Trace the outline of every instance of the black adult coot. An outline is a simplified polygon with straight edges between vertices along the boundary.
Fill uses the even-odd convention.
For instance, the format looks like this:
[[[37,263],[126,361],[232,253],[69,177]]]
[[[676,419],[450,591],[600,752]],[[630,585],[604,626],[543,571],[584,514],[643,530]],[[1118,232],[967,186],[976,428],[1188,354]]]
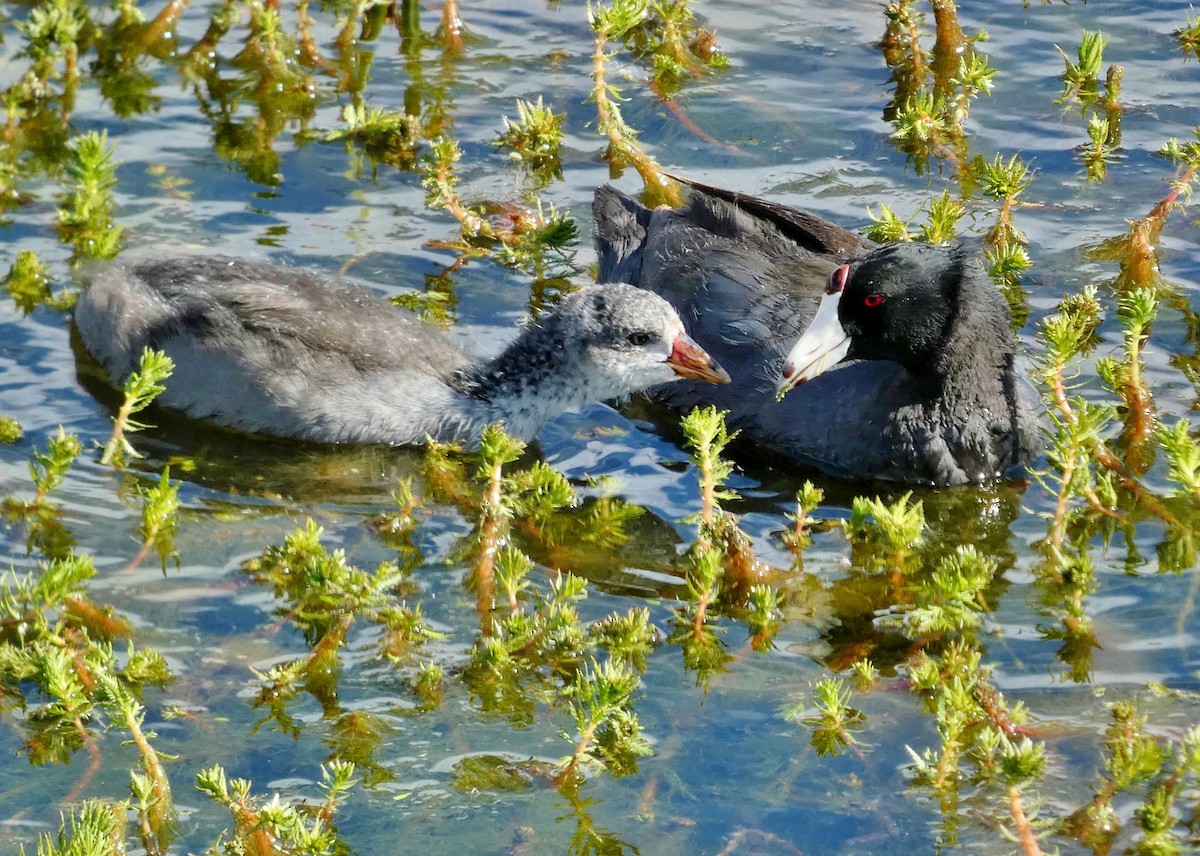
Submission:
[[[621,282],[590,286],[568,296],[535,325],[528,325],[496,359],[478,362],[420,319],[353,283],[304,270],[219,257],[187,257],[128,266],[116,263],[96,270],[78,302],[74,316],[84,344],[117,383],[136,368],[144,347],[164,350],[177,364],[159,403],[240,431],[326,442],[409,444],[431,437],[441,441],[476,440],[485,424],[500,421],[515,437],[532,438],[546,420],[566,410],[685,377],[722,384],[729,376],[685,334],[680,318],[663,298]]]
[[[704,389],[689,383],[663,389],[661,397],[677,407],[710,402],[730,411],[729,423],[751,439],[832,475],[935,485],[966,484],[994,478],[1037,457],[1043,447],[1038,396],[1014,363],[1015,347],[1007,304],[981,268],[963,249],[914,244],[876,245],[811,213],[690,181],[689,203],[683,208],[650,210],[608,185],[597,189],[593,205],[601,281],[619,279],[658,292],[675,305],[693,337],[727,369],[734,380],[728,387]],[[789,388],[805,381],[777,402],[776,386]],[[789,375],[780,383],[786,361]]]

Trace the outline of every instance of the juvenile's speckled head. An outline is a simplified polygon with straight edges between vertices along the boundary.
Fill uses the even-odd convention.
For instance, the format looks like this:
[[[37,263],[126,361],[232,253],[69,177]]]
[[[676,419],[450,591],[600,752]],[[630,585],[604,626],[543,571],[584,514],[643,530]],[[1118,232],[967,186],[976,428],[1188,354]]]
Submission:
[[[685,377],[716,383],[729,383],[729,378],[722,368],[686,334],[679,316],[667,301],[657,295],[624,283],[606,283],[588,287],[567,297],[546,324],[558,326],[561,340],[578,347],[581,373],[586,373],[592,385],[611,384],[610,391],[597,397],[613,397]]]
[[[525,435],[537,432],[535,427],[559,412],[593,402],[619,397],[684,377],[716,383],[729,383],[729,375],[685,333],[679,314],[663,298],[628,284],[607,283],[588,286],[564,298],[552,311],[528,328],[495,360],[467,369],[452,382],[457,389],[491,408],[491,418],[503,419],[513,432]]]

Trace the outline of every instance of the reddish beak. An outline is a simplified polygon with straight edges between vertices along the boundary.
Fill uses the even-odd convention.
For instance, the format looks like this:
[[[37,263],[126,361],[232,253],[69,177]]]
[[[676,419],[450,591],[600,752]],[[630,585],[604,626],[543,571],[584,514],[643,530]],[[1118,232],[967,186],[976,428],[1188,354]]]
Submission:
[[[731,382],[730,376],[720,365],[691,338],[681,331],[675,338],[670,356],[667,362],[680,377],[696,379],[712,383],[726,384]]]

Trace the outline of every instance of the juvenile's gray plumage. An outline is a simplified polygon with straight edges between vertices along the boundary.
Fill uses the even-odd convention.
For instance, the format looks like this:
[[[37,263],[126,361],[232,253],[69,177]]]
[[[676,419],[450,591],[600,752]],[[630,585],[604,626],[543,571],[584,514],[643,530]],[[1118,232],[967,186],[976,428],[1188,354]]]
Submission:
[[[701,388],[687,382],[662,390],[660,397],[680,408],[707,402],[730,411],[728,422],[751,439],[833,475],[939,485],[978,482],[1035,459],[1043,447],[1037,395],[1017,370],[1007,304],[976,262],[958,249],[909,244],[880,247],[811,213],[691,182],[688,206],[650,211],[610,186],[598,188],[593,205],[601,281],[618,278],[662,294],[677,307],[691,335],[726,367],[734,381],[725,388]],[[778,403],[774,394],[790,348],[811,324],[832,275],[840,269],[841,301],[831,301],[825,315],[841,319],[835,335],[807,373],[798,367],[791,381],[806,380]],[[879,301],[874,311],[865,308],[866,297]]]
[[[550,417],[587,403],[613,398],[685,376],[720,382],[728,378],[685,334],[677,314],[663,298],[621,282],[589,287],[566,297],[536,325],[528,326],[495,360],[479,362],[416,317],[351,282],[305,270],[217,257],[187,257],[128,266],[116,263],[96,270],[77,304],[74,317],[84,343],[116,383],[135,370],[144,346],[164,350],[177,364],[159,403],[238,430],[326,442],[417,443],[427,435],[442,441],[475,440],[486,423],[501,421],[514,436],[530,439]]]

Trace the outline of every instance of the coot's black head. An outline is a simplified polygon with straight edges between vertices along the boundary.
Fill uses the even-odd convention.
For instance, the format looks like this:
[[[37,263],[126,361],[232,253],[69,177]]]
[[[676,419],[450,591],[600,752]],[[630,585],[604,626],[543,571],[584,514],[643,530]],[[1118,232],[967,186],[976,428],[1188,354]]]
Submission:
[[[981,348],[1009,338],[1007,309],[999,295],[962,249],[911,243],[887,245],[856,257],[833,272],[813,322],[797,342],[785,362],[780,388],[786,390],[820,374],[844,358],[897,361],[916,374],[936,374],[946,365],[948,351],[977,343]]]

